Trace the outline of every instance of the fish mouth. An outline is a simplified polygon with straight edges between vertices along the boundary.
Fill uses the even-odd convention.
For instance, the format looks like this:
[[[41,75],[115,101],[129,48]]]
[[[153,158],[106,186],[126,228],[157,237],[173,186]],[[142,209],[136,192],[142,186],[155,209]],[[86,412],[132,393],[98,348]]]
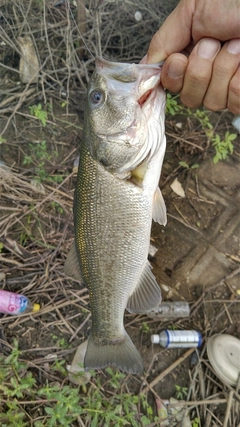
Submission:
[[[115,171],[120,174],[128,172],[134,169],[149,156],[149,160],[152,157],[158,148],[159,142],[158,134],[159,122],[159,112],[162,108],[162,104],[165,97],[162,97],[163,89],[160,82],[162,64],[147,64],[119,63],[107,61],[101,58],[96,58],[96,68],[97,72],[105,81],[107,89],[107,93],[117,97],[115,99],[125,99],[130,98],[130,112],[128,116],[128,120],[124,119],[119,125],[118,129],[108,129],[109,133],[98,131],[98,135],[105,138],[103,139],[109,143],[118,144],[130,148],[129,153],[124,164],[115,167]]]
[[[137,103],[142,110],[146,110],[146,106],[150,103],[154,103],[154,101],[157,96],[158,91],[159,81],[155,84],[155,86],[151,88],[146,90],[144,93],[140,93],[140,96],[136,99]],[[138,117],[135,116],[133,120],[128,127],[127,127],[122,131],[117,132],[115,133],[111,133],[108,137],[109,139],[116,138],[122,140],[120,139],[125,139],[127,133],[133,137],[134,136],[134,132],[137,130],[138,126],[138,121],[139,123]],[[146,111],[146,115],[145,113],[147,120],[149,114]],[[106,134],[103,134],[99,133],[99,135],[106,136]]]

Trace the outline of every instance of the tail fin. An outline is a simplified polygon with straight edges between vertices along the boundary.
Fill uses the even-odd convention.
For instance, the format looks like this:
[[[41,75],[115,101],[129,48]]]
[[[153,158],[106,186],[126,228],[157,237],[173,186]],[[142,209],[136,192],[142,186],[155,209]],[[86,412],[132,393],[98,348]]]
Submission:
[[[137,373],[141,373],[143,369],[142,359],[138,351],[129,336],[125,331],[124,339],[110,341],[110,340],[106,343],[102,343],[96,344],[93,340],[91,333],[88,340],[88,345],[84,361],[84,367],[86,370],[93,369],[101,369],[107,366],[114,366],[123,371],[124,372],[136,374]]]

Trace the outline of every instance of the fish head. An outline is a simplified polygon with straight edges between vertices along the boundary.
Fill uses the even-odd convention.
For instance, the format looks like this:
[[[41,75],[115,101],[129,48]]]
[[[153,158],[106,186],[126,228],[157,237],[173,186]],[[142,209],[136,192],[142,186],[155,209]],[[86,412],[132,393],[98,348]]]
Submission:
[[[160,84],[161,64],[152,65],[146,64],[138,64],[118,63],[107,61],[101,58],[97,58],[96,67],[88,87],[87,104],[85,110],[85,140],[87,141],[88,149],[92,157],[112,172],[125,173],[134,169],[158,149],[161,141],[161,135],[164,129],[165,92]]]

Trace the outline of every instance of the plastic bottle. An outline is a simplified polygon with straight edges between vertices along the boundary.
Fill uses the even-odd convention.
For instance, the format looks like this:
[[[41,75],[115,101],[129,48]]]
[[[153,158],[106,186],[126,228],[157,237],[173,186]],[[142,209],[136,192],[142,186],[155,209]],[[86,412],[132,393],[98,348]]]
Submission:
[[[189,317],[190,313],[190,308],[188,303],[186,302],[181,301],[178,301],[174,302],[165,302],[161,303],[158,307],[151,311],[146,313],[149,317],[160,318],[167,318],[165,319],[174,318],[178,318]]]
[[[166,348],[190,348],[197,347],[201,346],[202,342],[202,338],[201,334],[197,331],[193,330],[163,330],[159,335],[157,334],[151,336],[151,342],[154,344],[159,344]]]
[[[29,299],[26,296],[3,290],[0,290],[0,313],[10,314],[11,315],[15,315],[20,314],[24,312],[28,312],[32,311],[34,312],[39,311],[40,307],[40,305],[31,303]]]

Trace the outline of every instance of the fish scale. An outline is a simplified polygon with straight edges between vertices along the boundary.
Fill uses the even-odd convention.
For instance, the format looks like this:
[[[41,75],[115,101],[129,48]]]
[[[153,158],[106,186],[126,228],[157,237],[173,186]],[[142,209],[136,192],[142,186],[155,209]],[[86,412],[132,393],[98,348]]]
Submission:
[[[96,62],[96,69],[89,84],[85,112],[83,140],[80,147],[80,158],[74,204],[75,240],[66,263],[65,270],[68,275],[83,281],[89,290],[92,325],[84,362],[85,369],[100,368],[111,365],[130,373],[140,373],[143,369],[141,356],[125,330],[123,320],[125,310],[141,313],[149,311],[161,302],[161,292],[147,260],[152,218],[162,224],[166,224],[166,209],[158,185],[165,148],[164,119],[165,93],[159,84],[161,67],[155,66],[111,63],[100,58]]]
[[[94,336],[102,333],[102,323],[105,323],[107,317],[105,304],[101,304],[101,301],[108,301],[110,294],[114,295],[116,304],[112,304],[115,309],[108,320],[109,324],[113,322],[122,330],[122,319],[129,295],[135,286],[138,275],[142,265],[142,260],[147,258],[147,247],[145,242],[149,240],[151,221],[149,214],[151,207],[147,202],[140,204],[138,199],[142,199],[141,190],[126,182],[122,183],[89,156],[83,145],[80,155],[79,171],[75,203],[76,221],[78,225],[76,233],[76,242],[80,252],[86,251],[89,255],[87,264],[80,260],[81,270],[90,291],[90,304],[94,307],[93,314],[93,320],[98,319],[97,325],[94,331]],[[86,163],[93,176],[98,176],[98,179],[91,179],[84,169]],[[108,327],[105,334],[105,339],[112,337],[112,328]],[[114,198],[109,190],[110,186],[114,186]],[[81,198],[84,191],[88,194],[87,198]],[[120,284],[116,290],[116,283]],[[114,334],[118,333],[114,327]],[[112,214],[114,210],[114,221]],[[87,218],[85,227],[85,217]],[[103,270],[104,275],[100,275]]]

